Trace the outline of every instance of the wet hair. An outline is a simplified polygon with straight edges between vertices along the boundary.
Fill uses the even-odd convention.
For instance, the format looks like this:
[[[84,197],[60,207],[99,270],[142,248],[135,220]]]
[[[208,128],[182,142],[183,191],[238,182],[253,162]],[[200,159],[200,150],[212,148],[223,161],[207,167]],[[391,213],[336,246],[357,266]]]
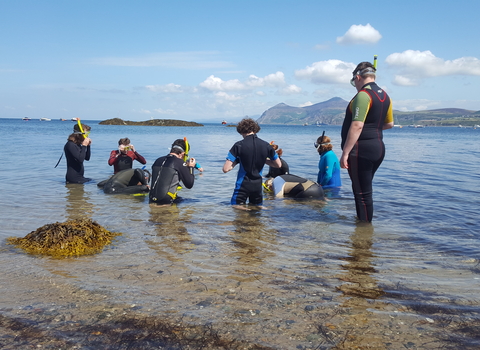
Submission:
[[[359,75],[363,78],[367,77],[371,77],[375,79],[375,74],[376,70],[371,62],[362,62],[357,65],[357,66],[353,72],[352,71],[353,76]]]
[[[333,145],[331,143],[331,139],[327,136],[323,136],[323,140],[322,137],[321,135],[317,140],[317,144],[323,143],[317,148],[318,153],[321,154],[333,149]]]
[[[283,154],[283,150],[281,148],[280,149],[278,145],[271,143],[271,145],[276,152],[279,157],[281,157]]]
[[[171,148],[170,153],[173,153],[179,155],[185,152],[186,146],[185,141],[182,139],[178,139],[174,141]]]
[[[91,127],[86,124],[81,123],[83,131],[86,132],[90,131],[91,129]],[[77,133],[78,133],[82,132],[80,131],[78,123],[73,126],[73,131]]]
[[[128,146],[130,143],[130,139],[128,138],[122,138],[118,141],[118,145],[122,145],[122,144],[126,146]]]
[[[253,132],[254,133],[258,133],[261,129],[257,122],[251,118],[244,118],[238,123],[236,128],[238,133],[242,135],[245,135]]]
[[[82,134],[78,133],[73,133],[69,135],[67,139],[69,141],[73,141],[75,144],[80,145],[81,145],[84,139],[84,136]]]

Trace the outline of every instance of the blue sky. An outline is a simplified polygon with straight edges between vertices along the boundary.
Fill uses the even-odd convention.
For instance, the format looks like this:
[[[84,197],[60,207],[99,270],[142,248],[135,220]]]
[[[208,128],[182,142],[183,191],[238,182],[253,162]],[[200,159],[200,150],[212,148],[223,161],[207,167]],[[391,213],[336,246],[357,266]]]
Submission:
[[[472,1],[379,1],[375,2],[302,0],[286,1],[255,0],[136,1],[0,0],[0,117],[11,118],[23,117],[78,118],[100,120],[117,117],[127,120],[172,119],[199,121],[237,121],[246,115],[258,116],[267,109],[281,102],[294,106],[305,106],[337,97],[350,100],[356,91],[349,83],[354,67],[361,61],[373,61],[373,55],[378,55],[377,83],[388,91],[397,110],[420,110],[452,107],[480,111],[480,47],[478,43],[480,2]]]

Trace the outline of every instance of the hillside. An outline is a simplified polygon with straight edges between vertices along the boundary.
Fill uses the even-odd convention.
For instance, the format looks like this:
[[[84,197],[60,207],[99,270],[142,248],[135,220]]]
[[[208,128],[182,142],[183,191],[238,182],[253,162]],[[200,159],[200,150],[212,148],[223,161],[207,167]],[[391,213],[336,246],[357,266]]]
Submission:
[[[283,124],[296,125],[315,124],[342,125],[348,102],[339,97],[335,97],[327,101],[304,107],[295,107],[280,103],[270,108],[263,113],[257,121],[261,124]],[[460,124],[466,126],[480,125],[480,111],[474,111],[456,108],[439,109],[418,111],[401,112],[396,110],[394,112],[395,124],[402,125],[409,125],[414,124],[419,125],[442,126],[456,126]]]
[[[204,125],[195,122],[191,122],[179,120],[163,119],[153,119],[145,121],[141,121],[137,122],[133,121],[125,121],[119,118],[114,118],[106,120],[99,122],[100,125],[131,125],[154,126],[202,126]]]
[[[338,97],[336,97],[327,101],[304,107],[293,107],[282,103],[278,104],[264,112],[257,121],[261,124],[299,124],[297,125],[318,123],[325,124],[342,124],[344,115],[348,102]]]

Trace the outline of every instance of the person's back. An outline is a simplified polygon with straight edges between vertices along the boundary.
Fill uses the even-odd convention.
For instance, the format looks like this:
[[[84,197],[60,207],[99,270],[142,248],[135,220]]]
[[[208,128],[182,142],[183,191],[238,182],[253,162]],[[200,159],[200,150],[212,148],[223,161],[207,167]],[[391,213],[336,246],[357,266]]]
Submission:
[[[338,158],[333,151],[333,146],[332,146],[330,137],[322,135],[317,140],[314,145],[316,148],[320,156],[319,164],[318,166],[319,170],[317,178],[317,182],[325,189],[332,188],[341,187],[342,183],[341,181],[340,164]]]
[[[246,204],[247,200],[252,204],[259,205],[263,202],[262,179],[262,171],[265,164],[279,168],[281,164],[279,157],[269,143],[257,137],[256,133],[260,130],[259,126],[252,118],[244,118],[237,126],[237,132],[242,135],[243,140],[236,142],[230,150],[223,168],[224,173],[231,171],[236,164],[240,164],[233,196],[231,200],[231,205],[241,205]]]
[[[194,158],[190,158],[188,163],[184,162],[183,157],[185,154],[186,145],[184,140],[178,139],[173,144],[170,153],[157,159],[152,166],[151,189],[150,188],[149,199],[150,203],[160,204],[158,205],[171,204],[177,197],[177,192],[180,181],[188,189],[192,188],[194,184],[194,180],[193,169],[196,163]]]

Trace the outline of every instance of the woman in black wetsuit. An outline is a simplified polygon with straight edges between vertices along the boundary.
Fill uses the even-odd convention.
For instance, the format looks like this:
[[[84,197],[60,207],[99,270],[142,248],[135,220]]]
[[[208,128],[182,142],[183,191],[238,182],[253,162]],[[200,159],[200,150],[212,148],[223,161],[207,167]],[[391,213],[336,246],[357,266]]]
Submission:
[[[80,133],[74,132],[73,134],[69,135],[68,140],[64,147],[64,151],[67,163],[66,182],[69,183],[83,183],[92,180],[84,177],[84,169],[83,162],[90,159],[90,149],[91,139]],[[86,129],[87,125],[83,125],[85,131],[87,131],[91,128]]]

